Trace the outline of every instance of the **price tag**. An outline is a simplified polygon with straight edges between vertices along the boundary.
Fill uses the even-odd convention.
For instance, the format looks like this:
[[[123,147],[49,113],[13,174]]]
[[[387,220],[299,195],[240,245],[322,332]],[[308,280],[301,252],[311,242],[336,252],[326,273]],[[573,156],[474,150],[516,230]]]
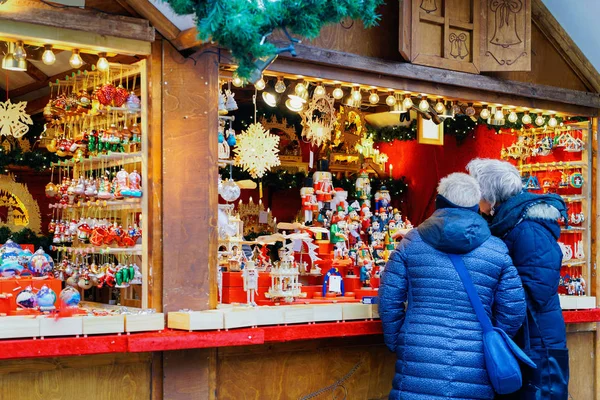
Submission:
[[[259,214],[259,223],[262,224],[267,224],[268,222],[268,213],[265,211],[261,211]]]
[[[342,276],[332,275],[329,279],[329,291],[332,292],[341,293],[341,288]]]

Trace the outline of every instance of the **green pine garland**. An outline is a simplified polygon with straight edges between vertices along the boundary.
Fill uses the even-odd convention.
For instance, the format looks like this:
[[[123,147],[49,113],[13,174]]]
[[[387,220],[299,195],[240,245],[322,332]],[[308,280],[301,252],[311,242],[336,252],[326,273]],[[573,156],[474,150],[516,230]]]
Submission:
[[[278,48],[273,44],[263,40],[265,36],[280,28],[286,28],[292,33],[310,39],[317,37],[322,27],[328,24],[340,22],[346,18],[361,19],[367,28],[378,24],[381,15],[376,13],[377,7],[383,4],[383,0],[277,0],[165,0],[179,15],[195,14],[200,39],[213,41],[230,50],[235,60],[239,65],[237,73],[241,78],[248,78],[255,68],[254,63],[256,59],[272,56],[278,53]]]
[[[18,148],[14,149],[9,152],[4,152],[4,149],[0,148],[0,173],[3,173],[7,171],[11,165],[29,167],[38,172],[50,167],[51,163],[59,161],[60,159],[56,154],[48,152],[44,152],[37,150],[25,152]]]
[[[52,236],[39,236],[34,232],[31,229],[25,228],[18,232],[12,232],[8,227],[4,226],[5,227],[0,227],[0,245],[4,244],[9,238],[17,244],[32,244],[36,250],[41,247],[48,253],[51,251],[52,241]]]
[[[385,127],[378,129],[370,129],[369,132],[373,138],[374,142],[391,142],[395,140],[408,141],[415,140],[417,136],[417,121],[413,120],[409,126],[391,126]]]
[[[282,170],[267,172],[262,178],[263,186],[267,187],[271,190],[276,191],[288,190],[294,188],[300,188],[304,186],[307,176],[304,172],[300,172],[292,174]],[[404,177],[399,179],[383,178],[375,177],[371,179],[371,187],[377,190],[382,186],[386,186],[391,195],[395,197],[402,196],[408,191],[408,185]],[[333,186],[342,188],[348,192],[350,198],[355,198],[355,181],[356,177],[349,178],[345,177],[338,179],[334,177],[332,182]],[[235,181],[252,179],[250,175],[238,167],[232,167],[232,177]],[[221,168],[219,172],[224,179],[229,177],[229,168]]]

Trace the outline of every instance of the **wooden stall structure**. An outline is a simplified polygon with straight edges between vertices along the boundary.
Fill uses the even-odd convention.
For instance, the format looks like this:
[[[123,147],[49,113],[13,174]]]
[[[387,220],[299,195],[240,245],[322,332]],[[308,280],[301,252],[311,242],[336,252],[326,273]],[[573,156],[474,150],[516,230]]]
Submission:
[[[17,25],[27,24],[31,32],[52,36],[59,21],[61,29],[73,29],[79,42],[107,45],[114,42],[101,35],[121,35],[117,47],[140,55],[139,47],[130,48],[126,40],[144,38],[148,43],[146,62],[148,107],[146,244],[148,265],[148,306],[167,313],[183,309],[204,310],[216,307],[218,147],[216,142],[220,50],[197,41],[195,28],[181,31],[148,0],[88,1],[86,5],[110,13],[133,17],[110,16],[89,10],[56,10],[28,0],[11,0],[0,8],[0,32],[24,32]],[[380,11],[383,16],[380,26],[366,31],[359,22],[350,27],[327,26],[316,40],[297,46],[297,58],[282,56],[269,67],[273,73],[310,76],[406,91],[548,110],[593,118],[590,135],[591,215],[597,214],[597,119],[600,106],[600,77],[539,0],[525,0],[518,16],[519,53],[489,51],[485,41],[494,37],[488,28],[495,15],[477,0],[459,2],[467,8],[454,8],[451,2],[443,2],[445,8],[428,12],[420,9],[419,1],[391,1]],[[95,351],[92,340],[77,338],[83,357],[52,358],[63,354],[48,352],[42,360],[7,360],[0,369],[0,385],[5,392],[0,398],[29,398],[47,389],[57,398],[70,399],[77,393],[81,381],[89,382],[89,398],[108,399],[123,397],[145,399],[300,398],[330,386],[336,394],[347,393],[348,398],[386,398],[391,384],[395,356],[384,349],[378,322],[373,325],[329,324],[327,333],[315,333],[310,340],[300,340],[313,328],[295,327],[179,335],[173,332],[108,340],[98,339]],[[600,367],[598,317],[594,314],[583,323],[568,324],[568,343],[571,355],[571,393],[574,399],[600,399]],[[600,294],[594,266],[598,260],[596,218],[590,218],[590,284],[593,296]],[[142,17],[157,29],[156,38],[139,22]],[[34,86],[41,89],[57,77],[45,77]],[[130,29],[112,29],[116,23],[129,23]],[[11,348],[23,347],[15,342]]]

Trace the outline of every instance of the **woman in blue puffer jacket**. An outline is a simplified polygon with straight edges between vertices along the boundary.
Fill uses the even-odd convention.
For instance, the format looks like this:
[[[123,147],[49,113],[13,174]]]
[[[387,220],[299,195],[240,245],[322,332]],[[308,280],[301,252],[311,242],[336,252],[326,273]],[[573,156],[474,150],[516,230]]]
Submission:
[[[458,254],[462,256],[484,306],[497,327],[503,328],[508,335],[514,335],[522,324],[525,314],[525,302],[522,284],[502,241],[492,236],[486,222],[477,212],[481,193],[475,180],[465,174],[452,174],[440,181],[434,214],[417,228],[409,232],[392,254],[383,274],[379,291],[379,312],[383,325],[385,345],[397,354],[396,371],[389,398],[407,400],[466,399],[494,399],[494,392],[488,378],[483,352],[482,329],[469,300],[461,280],[447,254]]]
[[[521,278],[525,290],[527,303],[527,321],[515,339],[538,366],[535,370],[523,369],[524,386],[519,392],[502,398],[529,400],[566,400],[568,396],[569,369],[565,327],[558,295],[558,289],[562,259],[562,252],[557,243],[560,234],[559,217],[567,218],[566,207],[560,196],[553,194],[540,195],[523,191],[521,178],[517,169],[511,164],[504,161],[488,159],[475,159],[468,164],[467,169],[480,185],[482,196],[480,206],[482,213],[489,216],[491,233],[504,241]]]

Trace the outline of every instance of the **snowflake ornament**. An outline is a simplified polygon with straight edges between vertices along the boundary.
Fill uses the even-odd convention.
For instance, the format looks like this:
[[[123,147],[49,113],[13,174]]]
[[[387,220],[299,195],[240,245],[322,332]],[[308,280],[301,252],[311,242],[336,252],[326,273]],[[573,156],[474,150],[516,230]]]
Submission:
[[[280,139],[278,136],[269,134],[260,123],[254,123],[248,127],[248,129],[237,136],[237,145],[234,150],[235,156],[235,165],[250,173],[253,178],[260,178],[269,170],[273,167],[280,165],[278,144]]]
[[[10,99],[3,103],[0,101],[0,136],[12,136],[16,138],[20,138],[26,134],[29,130],[29,125],[33,124],[31,117],[24,111],[28,102],[21,102],[13,104]]]

